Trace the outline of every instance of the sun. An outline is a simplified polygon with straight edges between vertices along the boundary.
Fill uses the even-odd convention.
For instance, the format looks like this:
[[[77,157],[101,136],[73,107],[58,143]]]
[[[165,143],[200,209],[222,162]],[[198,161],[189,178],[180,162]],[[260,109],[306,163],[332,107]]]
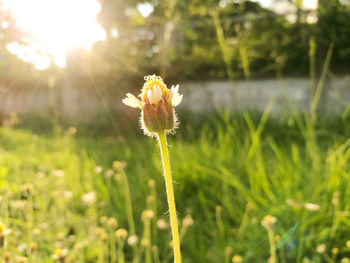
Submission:
[[[25,31],[31,34],[35,38],[27,46],[23,46],[18,43],[10,43],[8,46],[9,51],[26,61],[34,64],[37,69],[46,69],[50,64],[50,55],[58,66],[64,67],[66,63],[66,51],[71,48],[79,46],[89,50],[94,42],[106,40],[106,33],[102,27],[96,22],[97,15],[100,11],[100,5],[97,0],[0,0],[3,4],[3,8],[11,11],[17,21],[17,25]]]

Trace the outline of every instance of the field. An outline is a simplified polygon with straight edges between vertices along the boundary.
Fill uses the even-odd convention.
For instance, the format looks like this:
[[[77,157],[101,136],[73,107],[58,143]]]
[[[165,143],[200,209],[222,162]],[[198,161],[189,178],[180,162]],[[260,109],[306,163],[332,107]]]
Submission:
[[[266,262],[271,255],[276,254],[277,262],[349,262],[350,250],[349,186],[350,127],[346,113],[336,117],[322,116],[317,122],[302,114],[286,117],[271,117],[268,108],[263,115],[243,113],[233,116],[225,112],[203,116],[182,117],[183,123],[175,136],[169,136],[170,153],[180,230],[183,262]],[[125,128],[105,128],[96,132],[84,127],[75,128],[52,125],[44,131],[34,126],[3,127],[0,131],[0,146],[1,220],[6,229],[1,237],[7,243],[2,252],[5,262],[162,262],[172,262],[171,235],[167,210],[166,196],[159,151],[155,139],[143,136],[134,121]]]

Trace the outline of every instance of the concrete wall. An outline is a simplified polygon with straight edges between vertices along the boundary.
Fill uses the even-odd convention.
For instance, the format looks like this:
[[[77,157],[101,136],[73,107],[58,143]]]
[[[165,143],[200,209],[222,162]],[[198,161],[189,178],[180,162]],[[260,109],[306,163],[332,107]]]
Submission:
[[[272,99],[274,103],[273,111],[276,112],[288,110],[288,102],[302,110],[307,110],[309,106],[310,94],[310,83],[308,78],[286,78],[281,81],[274,79],[270,79],[246,81],[238,81],[231,83],[228,81],[219,81],[184,83],[180,83],[180,93],[184,94],[183,102],[179,107],[195,112],[211,111],[217,108],[226,108],[232,110],[236,110],[253,109],[262,111]],[[30,89],[12,90],[0,89],[0,111],[7,113],[18,113],[41,112],[53,109],[60,110],[66,117],[76,117],[89,116],[106,111],[113,111],[123,109],[120,96],[110,91],[102,93],[98,90],[92,89],[78,89],[66,82],[62,89]],[[326,110],[340,110],[350,103],[350,76],[334,77],[327,81],[325,87],[325,94],[322,98],[321,103],[322,108]]]
[[[272,101],[274,106],[273,111],[280,111],[289,110],[289,103],[301,110],[308,110],[310,98],[310,80],[307,78],[286,78],[280,81],[275,79],[270,79],[246,81],[239,81],[232,83],[225,81],[221,81],[197,83],[189,83],[183,84],[181,90],[184,94],[184,99],[182,107],[195,112],[200,112],[204,110],[212,110],[217,107],[221,107],[233,110],[241,110],[250,109],[262,111],[266,108],[267,104]],[[320,102],[320,107],[325,110],[340,110],[350,103],[350,76],[344,76],[342,77],[337,77],[327,81],[324,88],[324,94]]]

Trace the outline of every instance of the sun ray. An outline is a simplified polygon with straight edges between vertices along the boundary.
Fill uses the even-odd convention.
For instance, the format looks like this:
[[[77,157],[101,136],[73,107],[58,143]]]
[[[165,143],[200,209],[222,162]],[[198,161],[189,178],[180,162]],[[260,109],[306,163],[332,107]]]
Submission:
[[[10,51],[23,59],[24,56],[27,61],[32,62],[37,68],[42,69],[48,66],[47,60],[43,56],[51,56],[56,64],[61,67],[65,66],[66,61],[66,51],[71,48],[79,46],[89,50],[96,41],[106,40],[106,33],[100,25],[96,21],[96,17],[100,10],[100,5],[97,0],[29,0],[0,0],[3,4],[3,8],[11,11],[16,20],[19,27],[32,35],[33,37],[28,44],[28,48],[11,42]]]

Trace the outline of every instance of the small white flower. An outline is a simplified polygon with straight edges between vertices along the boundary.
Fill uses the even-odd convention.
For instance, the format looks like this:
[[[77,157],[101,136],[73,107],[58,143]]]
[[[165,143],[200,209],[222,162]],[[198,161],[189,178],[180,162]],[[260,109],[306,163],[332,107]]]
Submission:
[[[58,170],[60,169],[56,170],[53,170],[52,172],[52,176],[57,177],[63,177],[65,174],[66,173],[62,170]]]
[[[133,246],[137,244],[138,240],[138,236],[136,235],[131,235],[127,240],[127,242],[129,246]]]
[[[70,191],[63,191],[63,194],[64,198],[69,199],[71,199],[73,197],[73,193]]]
[[[304,208],[310,211],[316,211],[320,210],[320,205],[311,203],[305,203],[304,206]]]
[[[326,249],[326,245],[324,244],[319,244],[316,249],[317,253],[321,253],[320,254],[324,253]]]
[[[157,226],[160,230],[164,230],[168,228],[169,226],[169,224],[163,219],[159,219],[156,224]]]
[[[188,227],[192,225],[193,225],[194,221],[192,217],[189,215],[187,215],[183,220],[183,225],[184,227]]]
[[[112,177],[114,173],[112,169],[109,169],[105,171],[105,174],[106,178],[111,178]]]
[[[142,220],[144,221],[152,219],[154,215],[154,212],[151,210],[144,210],[141,215]]]
[[[96,199],[96,194],[93,190],[92,192],[85,193],[82,197],[82,201],[88,205],[91,205],[95,203],[97,198]]]
[[[96,174],[97,173],[98,174],[102,172],[102,167],[100,166],[96,166],[94,170]]]

